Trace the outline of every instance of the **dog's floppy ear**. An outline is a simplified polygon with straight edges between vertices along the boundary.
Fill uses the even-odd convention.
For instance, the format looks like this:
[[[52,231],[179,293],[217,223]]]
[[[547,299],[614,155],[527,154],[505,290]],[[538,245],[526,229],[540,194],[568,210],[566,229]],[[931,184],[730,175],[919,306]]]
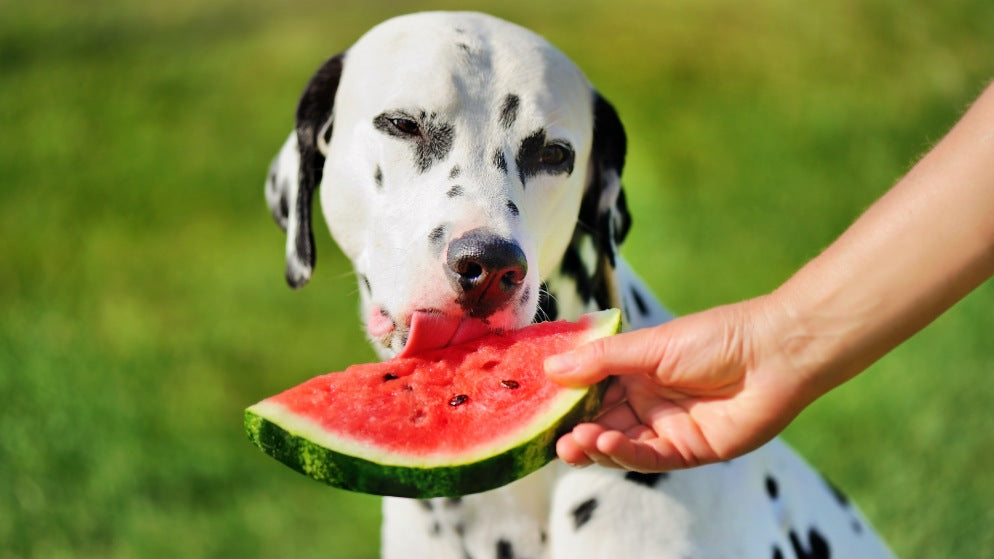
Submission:
[[[318,70],[306,86],[297,107],[295,130],[286,141],[271,165],[265,188],[267,203],[278,225],[287,233],[286,254],[286,280],[292,288],[302,287],[310,279],[315,263],[315,252],[311,216],[314,193],[320,184],[332,126],[334,100],[342,72],[344,56],[340,54],[327,60]]]
[[[581,224],[593,232],[600,253],[606,256],[611,266],[615,266],[615,256],[618,248],[625,238],[630,228],[631,220],[620,178],[625,162],[627,139],[623,126],[613,106],[597,93],[594,97],[594,124],[589,180],[581,205],[579,219]]]

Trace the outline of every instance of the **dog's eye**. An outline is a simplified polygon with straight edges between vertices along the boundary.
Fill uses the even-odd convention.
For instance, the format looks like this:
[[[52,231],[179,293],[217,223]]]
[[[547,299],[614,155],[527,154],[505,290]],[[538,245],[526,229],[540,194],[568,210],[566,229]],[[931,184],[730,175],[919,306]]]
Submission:
[[[562,144],[554,143],[544,145],[539,155],[541,164],[548,166],[560,166],[570,158],[571,150]]]
[[[389,121],[392,127],[398,132],[404,135],[411,136],[420,136],[420,127],[417,122],[410,119],[397,117],[399,118],[390,118]]]

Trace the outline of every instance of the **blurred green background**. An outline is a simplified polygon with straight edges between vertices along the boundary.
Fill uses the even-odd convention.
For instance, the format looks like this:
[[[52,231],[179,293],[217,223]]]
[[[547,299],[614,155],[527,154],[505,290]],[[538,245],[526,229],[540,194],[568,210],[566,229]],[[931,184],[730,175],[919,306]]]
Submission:
[[[994,2],[850,0],[812,4],[777,0],[502,2],[175,0],[169,2],[0,0],[0,526],[0,557],[291,557],[372,558],[378,554],[378,499],[328,489],[285,468],[250,446],[241,429],[243,407],[316,373],[373,358],[358,327],[354,279],[320,223],[317,272],[308,288],[294,293],[283,284],[282,236],[269,217],[261,192],[267,166],[291,127],[296,98],[316,66],[387,16],[429,8],[461,7],[489,11],[539,31],[577,61],[626,121],[631,149],[625,179],[636,226],[625,251],[668,306],[681,314],[769,291],[828,243],[948,128],[994,74]],[[812,406],[787,430],[786,437],[856,500],[897,551],[907,557],[994,557],[994,286],[989,282],[862,376]]]

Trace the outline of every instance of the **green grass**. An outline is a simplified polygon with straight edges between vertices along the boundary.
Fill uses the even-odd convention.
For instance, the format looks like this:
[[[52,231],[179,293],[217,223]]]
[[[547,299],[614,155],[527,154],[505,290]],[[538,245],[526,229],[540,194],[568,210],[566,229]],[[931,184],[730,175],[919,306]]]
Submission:
[[[0,557],[376,557],[378,500],[325,488],[261,455],[246,439],[241,424],[243,407],[306,377],[373,357],[358,328],[354,282],[348,265],[324,234],[319,240],[317,273],[308,288],[292,293],[282,282],[282,237],[267,214],[261,191],[267,165],[291,127],[293,106],[304,83],[324,57],[343,49],[371,25],[390,15],[429,7],[466,6],[493,12],[540,31],[573,57],[618,109],[629,129],[630,153],[625,179],[636,225],[625,252],[669,306],[681,314],[768,291],[822,248],[942,134],[994,73],[994,4],[982,1],[941,3],[843,0],[823,7],[782,2],[576,2],[286,2],[0,1],[0,267]],[[994,422],[994,286],[987,283],[927,329],[851,383],[812,406],[788,429],[787,438],[856,500],[897,551],[908,557],[988,557],[994,554]]]

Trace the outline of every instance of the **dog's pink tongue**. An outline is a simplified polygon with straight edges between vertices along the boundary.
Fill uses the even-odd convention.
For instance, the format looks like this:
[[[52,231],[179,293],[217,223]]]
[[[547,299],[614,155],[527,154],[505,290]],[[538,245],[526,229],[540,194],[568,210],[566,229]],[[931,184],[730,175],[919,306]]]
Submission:
[[[397,357],[405,357],[463,342],[488,334],[489,330],[481,320],[466,318],[451,317],[429,312],[418,311],[412,314],[409,336],[404,348]]]

